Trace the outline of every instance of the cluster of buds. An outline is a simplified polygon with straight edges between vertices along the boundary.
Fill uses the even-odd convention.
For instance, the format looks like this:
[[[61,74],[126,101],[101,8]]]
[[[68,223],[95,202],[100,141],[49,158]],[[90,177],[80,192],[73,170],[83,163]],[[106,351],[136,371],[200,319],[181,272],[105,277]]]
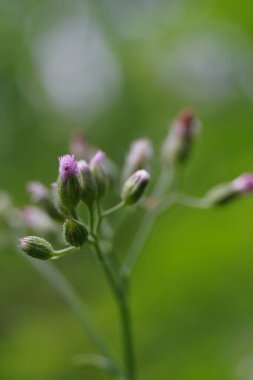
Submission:
[[[94,238],[92,228],[79,220],[78,213],[79,203],[85,204],[89,212],[93,213],[96,207],[106,195],[110,182],[106,162],[106,157],[103,151],[97,151],[91,158],[89,163],[83,159],[77,161],[74,155],[65,155],[59,158],[59,174],[57,182],[53,184],[51,191],[39,182],[33,182],[28,184],[28,190],[33,200],[47,212],[48,216],[56,221],[63,223],[63,234],[65,242],[71,247],[79,248]],[[150,179],[150,175],[143,169],[137,171],[127,180],[122,189],[121,195],[123,205],[133,205],[142,197]],[[21,239],[19,245],[22,251],[33,257],[45,260],[59,257],[59,251],[54,250],[51,244],[39,237],[33,236],[28,236]]]
[[[94,147],[90,147],[79,133],[72,141],[71,148],[81,159],[77,161],[74,154],[68,154],[59,158],[59,177],[50,190],[38,182],[28,183],[28,189],[32,198],[44,211],[43,217],[38,208],[32,207],[23,210],[23,215],[31,224],[39,226],[38,230],[42,231],[46,220],[51,220],[55,223],[60,222],[63,226],[64,239],[68,246],[78,248],[95,240],[100,232],[95,229],[100,228],[102,215],[106,216],[122,207],[135,205],[142,197],[150,181],[150,174],[146,169],[153,156],[153,148],[149,139],[145,138],[139,139],[133,142],[126,157],[121,176],[119,176],[119,182],[123,182],[120,193],[121,199],[119,204],[104,212],[101,207],[101,203],[107,193],[111,183],[110,170],[114,165],[101,150],[94,151]],[[200,123],[191,109],[186,109],[179,114],[172,124],[168,135],[164,142],[162,149],[162,165],[168,170],[174,169],[186,162],[192,149],[195,137],[200,128]],[[211,189],[201,201],[206,206],[221,205],[244,194],[253,191],[253,174],[245,174],[234,180]],[[20,246],[23,251],[34,257],[42,259],[54,258],[58,253],[43,239],[32,236],[22,239]],[[82,203],[86,205],[90,218],[90,224],[83,223],[78,215],[79,207]],[[154,192],[149,199],[153,205],[150,209],[157,208],[161,201]],[[35,218],[40,215],[43,223],[36,223]],[[166,191],[162,195],[166,196]]]

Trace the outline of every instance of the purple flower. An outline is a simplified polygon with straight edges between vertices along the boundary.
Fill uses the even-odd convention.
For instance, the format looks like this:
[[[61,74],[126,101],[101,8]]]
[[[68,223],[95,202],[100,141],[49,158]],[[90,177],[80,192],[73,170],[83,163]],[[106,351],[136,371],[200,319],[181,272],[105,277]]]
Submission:
[[[232,182],[232,185],[234,189],[237,193],[243,193],[252,192],[253,190],[253,174],[249,173],[245,173],[247,174],[244,174],[239,177]]]
[[[74,155],[65,155],[59,158],[59,173],[62,180],[62,181],[66,181],[69,177],[76,176],[78,173],[78,165],[75,159]]]

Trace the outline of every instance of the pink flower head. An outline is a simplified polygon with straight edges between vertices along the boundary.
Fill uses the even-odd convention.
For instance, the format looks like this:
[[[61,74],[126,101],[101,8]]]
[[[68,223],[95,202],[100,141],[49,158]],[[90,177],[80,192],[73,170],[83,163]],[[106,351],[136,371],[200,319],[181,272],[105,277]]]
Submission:
[[[238,193],[243,193],[252,192],[253,190],[253,174],[249,173],[247,173],[242,175],[233,181],[232,183],[234,190]]]
[[[102,151],[97,151],[95,155],[91,158],[90,162],[90,166],[92,167],[97,166],[101,166],[99,167],[103,166],[103,165],[105,158],[105,153]]]
[[[59,158],[59,173],[62,180],[65,181],[70,177],[75,176],[78,174],[78,165],[75,159],[74,155],[65,155]]]

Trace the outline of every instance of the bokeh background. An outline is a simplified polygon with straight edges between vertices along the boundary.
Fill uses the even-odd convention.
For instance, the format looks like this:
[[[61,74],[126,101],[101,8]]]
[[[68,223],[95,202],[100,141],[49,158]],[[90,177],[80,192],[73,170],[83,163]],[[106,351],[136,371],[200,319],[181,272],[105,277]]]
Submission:
[[[159,151],[170,121],[182,107],[193,106],[203,123],[203,130],[184,175],[184,192],[200,196],[212,186],[253,170],[253,30],[252,1],[216,0],[108,0],[104,1],[0,0],[0,147],[1,171],[0,188],[10,194],[18,208],[30,201],[25,188],[27,181],[38,179],[49,185],[57,176],[58,156],[67,152],[71,130],[82,130],[91,142],[105,150],[120,166],[132,139],[149,136],[155,144],[155,159],[159,160]],[[160,218],[150,236],[133,278],[132,299],[136,347],[140,379],[209,380],[252,380],[253,373],[253,197],[248,197],[223,208],[207,211],[177,207]],[[72,361],[76,354],[96,351],[79,324],[56,293],[33,267],[15,251],[15,233],[10,235],[2,225],[0,255],[0,380],[48,380],[109,379],[107,375],[97,371],[75,368]],[[84,254],[69,256],[57,264],[83,296],[110,340],[120,350],[117,313],[103,276],[93,257]],[[117,246],[125,249],[133,234],[125,224]]]

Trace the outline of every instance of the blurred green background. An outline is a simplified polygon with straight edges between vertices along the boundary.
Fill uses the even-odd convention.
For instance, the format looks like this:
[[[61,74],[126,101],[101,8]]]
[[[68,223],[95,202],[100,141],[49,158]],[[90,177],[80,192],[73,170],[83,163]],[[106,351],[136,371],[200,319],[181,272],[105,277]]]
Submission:
[[[199,196],[216,184],[253,170],[253,16],[252,1],[210,0],[136,0],[74,1],[0,0],[0,129],[1,189],[10,193],[18,207],[30,202],[25,187],[27,182],[34,179],[50,184],[57,176],[57,157],[68,152],[68,142],[72,129],[82,129],[90,141],[107,152],[118,164],[122,164],[131,140],[148,135],[154,142],[158,161],[161,142],[166,136],[169,122],[182,107],[193,106],[203,123],[202,133],[185,174],[183,191]],[[253,372],[253,197],[247,198],[219,210],[203,211],[177,207],[160,218],[149,239],[135,272],[132,287],[132,300],[139,379],[208,380],[251,380]],[[102,372],[74,368],[72,360],[76,354],[95,351],[78,322],[52,288],[15,250],[3,230],[1,236],[0,271],[0,380],[48,380],[109,379]],[[100,269],[92,257],[84,254],[69,256],[57,264],[79,291],[90,306],[109,339],[120,349],[116,309]],[[125,224],[117,241],[125,248],[132,235]]]

